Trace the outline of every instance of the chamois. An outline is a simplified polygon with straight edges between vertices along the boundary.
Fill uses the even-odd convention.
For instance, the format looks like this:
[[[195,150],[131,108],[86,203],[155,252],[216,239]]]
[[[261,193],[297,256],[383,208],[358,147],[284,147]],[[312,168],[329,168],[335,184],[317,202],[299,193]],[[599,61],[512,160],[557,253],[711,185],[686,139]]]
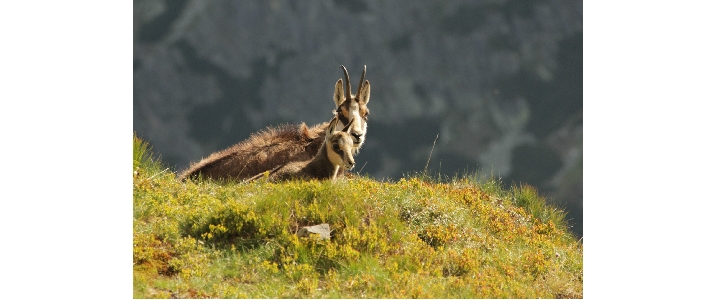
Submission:
[[[340,131],[334,131],[338,121],[338,117],[335,116],[326,129],[324,141],[316,154],[311,160],[301,161],[295,161],[275,168],[268,173],[268,181],[278,181],[294,179],[317,179],[321,180],[328,179],[335,180],[340,168],[351,169],[355,163],[353,157],[353,147],[354,141],[348,132],[354,120],[352,120]],[[246,183],[265,176],[265,173],[260,173],[246,180]]]
[[[216,152],[198,162],[193,164],[179,175],[180,180],[202,176],[206,178],[239,180],[248,178],[258,173],[273,169],[294,161],[303,161],[312,159],[322,145],[329,122],[325,122],[308,128],[304,123],[297,125],[283,125],[275,127],[268,127],[264,130],[253,134],[246,140],[238,143],[224,150]],[[343,71],[346,82],[346,90],[341,78],[336,82],[333,99],[337,107],[335,113],[339,124],[346,127],[350,124],[347,132],[353,140],[352,155],[356,155],[363,144],[365,140],[369,110],[367,106],[370,96],[370,86],[369,81],[365,80],[366,66],[364,68],[356,95],[351,95],[351,87],[348,72],[342,64]],[[345,168],[340,168],[339,174],[343,174]]]

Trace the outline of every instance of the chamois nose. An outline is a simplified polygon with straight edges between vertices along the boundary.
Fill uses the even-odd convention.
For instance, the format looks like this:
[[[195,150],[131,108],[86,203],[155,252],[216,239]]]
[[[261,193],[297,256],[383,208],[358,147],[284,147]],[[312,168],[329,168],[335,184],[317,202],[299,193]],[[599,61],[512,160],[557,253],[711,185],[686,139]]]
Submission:
[[[360,141],[362,136],[362,134],[358,134],[354,132],[353,133],[352,131],[351,136],[355,138],[356,141]]]
[[[347,168],[348,166],[347,170],[348,169],[354,168],[353,167],[355,163],[353,159],[351,159],[347,161]]]

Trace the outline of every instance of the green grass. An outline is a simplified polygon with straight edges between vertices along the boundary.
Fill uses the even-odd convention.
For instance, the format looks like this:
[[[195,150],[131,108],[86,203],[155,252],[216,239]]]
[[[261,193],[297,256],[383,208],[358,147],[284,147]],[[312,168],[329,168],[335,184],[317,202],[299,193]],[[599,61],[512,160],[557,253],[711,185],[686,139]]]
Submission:
[[[286,298],[581,298],[583,294],[583,246],[568,231],[564,212],[551,206],[528,185],[504,190],[497,180],[473,175],[440,180],[424,174],[407,176],[397,182],[379,182],[367,177],[344,178],[336,181],[297,181],[281,183],[254,182],[249,184],[206,181],[181,183],[152,153],[146,142],[133,138],[133,289],[135,298]],[[294,234],[301,226],[330,223],[332,239],[299,238]]]

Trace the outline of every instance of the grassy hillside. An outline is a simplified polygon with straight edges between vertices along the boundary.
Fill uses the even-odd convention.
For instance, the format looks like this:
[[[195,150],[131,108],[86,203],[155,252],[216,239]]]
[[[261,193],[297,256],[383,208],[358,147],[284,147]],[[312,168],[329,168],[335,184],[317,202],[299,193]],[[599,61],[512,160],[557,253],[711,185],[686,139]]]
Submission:
[[[421,176],[408,177],[395,182],[378,182],[369,178],[340,179],[336,183],[313,181],[280,183],[181,182],[152,155],[147,144],[134,137],[133,182],[133,289],[135,298],[276,298],[412,298],[581,298],[583,294],[583,245],[568,233],[564,212],[547,205],[534,189],[526,186],[503,190],[496,180],[466,176],[449,180],[439,180]],[[328,223],[332,230],[332,239],[298,238],[295,233],[301,226]]]

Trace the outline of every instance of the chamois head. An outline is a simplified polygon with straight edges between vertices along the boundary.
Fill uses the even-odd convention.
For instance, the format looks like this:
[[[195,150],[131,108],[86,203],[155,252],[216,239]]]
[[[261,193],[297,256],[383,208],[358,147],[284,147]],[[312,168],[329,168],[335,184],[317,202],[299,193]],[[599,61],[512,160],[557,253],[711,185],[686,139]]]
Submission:
[[[336,112],[341,124],[345,126],[344,131],[349,128],[348,132],[352,138],[353,142],[353,154],[358,153],[359,148],[364,144],[367,127],[367,123],[369,112],[367,106],[370,96],[370,84],[368,80],[365,81],[366,64],[364,68],[356,95],[352,95],[349,76],[346,68],[342,65],[341,67],[343,70],[346,83],[346,89],[344,89],[342,79],[338,80],[335,86],[334,99],[337,108]]]
[[[355,162],[353,156],[353,147],[354,141],[350,135],[349,131],[353,123],[355,123],[354,120],[349,121],[347,125],[340,131],[335,132],[335,128],[338,122],[338,117],[334,117],[325,131],[325,144],[327,155],[330,161],[334,166],[338,166],[348,170],[354,166]]]

